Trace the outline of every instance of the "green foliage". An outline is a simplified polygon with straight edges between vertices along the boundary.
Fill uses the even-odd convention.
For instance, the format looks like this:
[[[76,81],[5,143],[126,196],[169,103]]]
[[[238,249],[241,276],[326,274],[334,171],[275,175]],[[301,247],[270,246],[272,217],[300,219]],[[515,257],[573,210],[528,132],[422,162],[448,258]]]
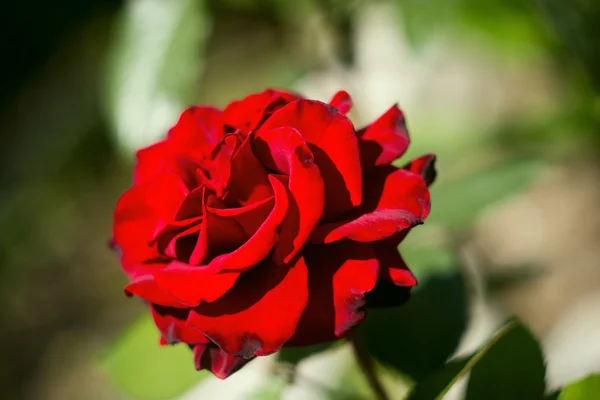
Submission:
[[[110,379],[135,399],[148,400],[163,400],[172,398],[182,393],[208,375],[206,371],[196,371],[193,362],[193,355],[191,351],[186,345],[158,346],[159,335],[151,317],[143,316],[128,331],[101,356],[101,365],[108,375]]]
[[[287,381],[279,377],[273,377],[263,386],[253,391],[246,396],[245,395],[245,399],[250,400],[278,400],[282,398],[282,393],[287,385]]]
[[[445,1],[435,0],[395,0],[396,4],[400,13],[408,38],[417,49],[435,35],[451,33],[458,37],[482,41],[489,45],[493,45],[493,56],[501,55],[505,58],[528,58],[549,44],[549,34],[534,6],[528,3],[517,0],[449,0]]]
[[[194,89],[194,82],[200,71],[202,50],[209,31],[208,21],[204,11],[204,2],[199,0],[176,0],[161,2],[143,0],[128,2],[121,19],[120,28],[113,40],[108,60],[107,101],[106,107],[118,141],[128,152],[162,136],[177,117],[183,108],[187,106]]]
[[[540,173],[544,164],[537,160],[525,159],[523,160],[513,160],[481,170],[460,179],[436,183],[431,190],[434,201],[428,223],[436,223],[455,228],[465,228],[486,208],[509,196],[527,188]]]
[[[516,321],[512,321],[499,330],[496,335],[468,360],[460,360],[449,363],[444,370],[437,372],[418,382],[410,396],[409,400],[440,400],[456,382],[470,373],[466,394],[466,400],[491,399],[501,399],[532,400],[544,398],[545,384],[545,365],[540,345],[526,327]]]
[[[308,357],[314,354],[320,353],[320,352],[332,347],[336,344],[334,343],[325,343],[312,346],[300,347],[290,347],[284,348],[278,352],[278,361],[285,363],[292,364],[296,364]]]
[[[464,368],[468,360],[460,360],[448,363],[444,369],[433,374],[419,381],[409,395],[408,400],[429,400],[436,399],[440,393],[443,393],[453,382],[456,376],[458,376]]]
[[[467,319],[467,298],[465,284],[461,276],[456,274],[440,275],[429,278],[420,290],[414,293],[408,304],[395,308],[370,310],[367,318],[359,329],[364,336],[366,345],[370,353],[382,364],[391,366],[402,372],[418,380],[444,367],[446,361],[456,348],[465,328]]]
[[[513,322],[509,325],[507,332],[492,342],[483,355],[472,368],[466,395],[466,400],[489,399],[495,399],[534,400],[543,398],[545,390],[545,363],[540,345],[532,334],[522,325]]]
[[[594,374],[596,375],[591,375],[570,385],[563,389],[558,397],[558,400],[592,400],[600,398],[600,374]]]

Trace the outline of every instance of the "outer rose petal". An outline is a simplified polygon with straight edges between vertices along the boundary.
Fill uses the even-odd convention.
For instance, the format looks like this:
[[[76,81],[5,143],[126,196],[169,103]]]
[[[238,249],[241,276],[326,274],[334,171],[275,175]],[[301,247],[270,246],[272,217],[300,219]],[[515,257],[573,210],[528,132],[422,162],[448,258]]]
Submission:
[[[187,308],[186,305],[182,304],[177,300],[164,291],[157,285],[154,277],[150,272],[145,275],[140,275],[133,278],[131,283],[126,286],[124,290],[126,295],[130,296],[134,295],[159,305],[167,307],[180,308]]]
[[[254,136],[253,147],[257,156],[266,167],[289,176],[288,186],[292,201],[282,227],[280,238],[275,248],[274,259],[277,264],[287,263],[299,252],[320,219],[324,208],[324,184],[318,167],[314,161],[314,157],[301,135],[295,128],[283,127],[268,131],[261,130]]]
[[[291,102],[303,98],[296,94],[272,89],[268,89],[260,93],[248,96],[242,100],[233,102],[228,105],[223,112],[224,118],[226,124],[247,134],[259,127],[260,124],[274,112],[280,108]]]
[[[187,194],[187,190],[179,178],[172,174],[162,173],[155,179],[133,187],[123,194],[118,201],[114,215],[113,236],[112,244],[120,250],[122,257],[122,265],[131,276],[134,268],[138,268],[140,264],[155,260],[160,255],[151,243],[155,233],[167,224],[174,216],[181,203]]]
[[[153,273],[156,285],[163,291],[175,299],[179,303],[188,307],[194,307],[203,302],[212,302],[223,296],[226,292],[232,288],[238,278],[239,273],[231,272],[216,273],[211,269],[206,266],[193,266],[176,261],[173,261],[166,267]],[[145,299],[160,305],[159,299]]]
[[[299,319],[308,301],[308,272],[303,257],[298,257],[294,265],[287,267],[277,266],[266,260],[241,275],[236,284],[225,296],[213,303],[202,304],[191,311],[187,324],[203,333],[226,353],[248,359],[254,356],[267,355],[278,351],[294,333]]]
[[[164,167],[169,153],[167,140],[162,141],[137,151],[136,156],[137,160],[134,171],[134,181],[135,185],[139,185],[156,178]]]
[[[351,212],[352,215],[344,221],[321,225],[316,228],[309,240],[314,243],[329,243],[346,238],[360,242],[371,242],[383,239],[422,223],[430,212],[430,197],[429,192],[422,177],[408,171],[389,166],[379,166],[369,170],[365,177],[365,203]]]
[[[174,344],[178,342],[183,342],[189,344],[206,344],[210,342],[203,334],[195,330],[185,326],[186,320],[190,310],[185,310],[151,305],[151,310],[154,321],[161,334],[162,342],[169,344]]]
[[[388,164],[403,155],[407,149],[410,141],[403,112],[395,105],[378,119],[370,125],[362,129],[358,132],[362,166],[366,169],[377,165]]]
[[[422,176],[428,186],[430,186],[434,181],[437,175],[435,167],[436,156],[433,154],[427,154],[425,155],[413,160],[402,168]]]
[[[371,244],[351,242],[346,240],[326,245],[308,245],[304,248],[303,253],[309,268],[309,302],[300,320],[295,334],[287,344],[293,346],[300,346],[311,345],[334,340],[342,337],[353,327],[362,321],[364,317],[365,294],[374,288],[378,277],[379,263]]]
[[[308,143],[325,184],[325,201],[324,218],[328,219],[340,214],[360,204],[362,200],[362,172],[356,134],[350,120],[332,106],[318,101],[300,100],[289,104],[273,114],[260,128],[258,135],[280,127],[290,127],[299,131],[304,139]]]
[[[204,345],[200,344],[195,346],[194,347],[194,360],[195,366],[198,371],[203,370],[210,370],[218,379],[224,379],[234,373],[250,361],[243,358],[231,355],[228,354],[213,344]]]
[[[173,149],[174,153],[191,157],[196,160],[202,160],[209,157],[213,149],[223,138],[225,133],[221,113],[220,111],[212,107],[204,107],[192,106],[182,113],[176,125],[169,131],[168,140],[169,144]]]
[[[351,97],[346,91],[338,91],[333,97],[330,101],[329,104],[339,110],[341,113],[346,114],[349,112],[353,105]]]

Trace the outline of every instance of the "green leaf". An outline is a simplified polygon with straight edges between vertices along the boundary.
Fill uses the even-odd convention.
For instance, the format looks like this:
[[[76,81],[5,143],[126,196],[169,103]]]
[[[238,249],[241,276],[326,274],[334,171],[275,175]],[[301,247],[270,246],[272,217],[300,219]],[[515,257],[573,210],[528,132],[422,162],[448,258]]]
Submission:
[[[121,146],[128,152],[151,143],[164,135],[169,127],[175,123],[178,116],[187,105],[194,90],[193,84],[201,69],[201,57],[209,26],[204,10],[204,0],[131,0],[126,3],[117,33],[112,43],[108,58],[107,109],[114,131]]]
[[[278,361],[283,363],[296,364],[308,357],[315,354],[333,347],[336,343],[324,343],[319,345],[300,347],[285,347],[281,349],[278,353]]]
[[[517,321],[511,321],[505,325],[475,354],[468,359],[450,362],[445,369],[420,380],[409,397],[409,400],[441,400],[457,381],[471,373],[468,383],[466,396],[466,400],[493,399],[540,400],[544,398],[545,384],[545,365],[540,345],[528,330]]]
[[[522,325],[516,322],[511,322],[503,335],[495,338],[482,350],[483,354],[477,360],[471,372],[467,389],[466,400],[489,399],[500,399],[530,400],[543,399],[545,390],[545,363],[540,345],[533,335]]]
[[[210,374],[205,371],[196,372],[193,361],[193,354],[189,348],[183,344],[171,346],[162,346],[158,344],[159,334],[150,316],[145,316],[136,321],[128,331],[101,356],[101,366],[113,382],[128,394],[137,399],[152,400],[158,400],[169,399],[182,393]]]
[[[455,378],[464,368],[468,360],[460,360],[448,363],[445,368],[420,381],[412,390],[407,400],[432,400],[437,398],[439,394],[443,392],[453,382]]]
[[[433,186],[431,190],[432,201],[432,211],[427,223],[437,223],[455,228],[467,227],[479,215],[481,211],[508,196],[519,192],[527,188],[542,171],[543,165],[539,160],[511,160],[502,164],[481,170],[458,180],[441,182]]]
[[[458,273],[432,276],[426,281],[420,290],[415,292],[407,304],[394,308],[369,310],[368,316],[360,328],[369,352],[380,362],[393,367],[417,380],[423,378],[436,371],[444,368],[446,361],[456,348],[466,326],[467,318],[467,297],[464,281]]]
[[[600,374],[594,374],[596,375],[591,375],[564,388],[558,397],[558,400],[592,400],[600,398]]]

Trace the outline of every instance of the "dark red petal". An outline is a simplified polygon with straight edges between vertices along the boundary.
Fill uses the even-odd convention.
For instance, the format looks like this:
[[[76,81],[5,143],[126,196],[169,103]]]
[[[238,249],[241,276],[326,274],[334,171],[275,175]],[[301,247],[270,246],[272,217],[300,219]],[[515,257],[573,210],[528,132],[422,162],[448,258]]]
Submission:
[[[296,94],[272,89],[268,89],[260,93],[250,95],[242,100],[233,102],[228,105],[223,112],[225,122],[227,125],[240,130],[247,134],[259,127],[259,125],[275,111],[291,102],[303,98]]]
[[[316,228],[309,240],[314,243],[329,243],[346,238],[360,242],[371,242],[383,239],[422,223],[428,215],[430,210],[430,195],[423,178],[417,174],[390,166],[381,166],[370,169],[365,175],[365,203],[352,212],[352,216],[344,221],[321,225]]]
[[[216,273],[206,266],[194,266],[183,263],[177,261],[173,261],[166,267],[153,273],[157,286],[164,292],[181,304],[190,307],[194,307],[203,302],[212,302],[223,296],[226,292],[232,288],[238,278],[239,273],[231,272]],[[153,301],[154,303],[161,304],[160,302]]]
[[[288,196],[285,188],[281,182],[272,176],[268,176],[273,188],[274,194],[274,200],[271,205],[272,209],[265,219],[259,209],[253,208],[254,213],[247,213],[229,217],[239,221],[245,221],[244,225],[248,227],[259,225],[255,232],[251,232],[251,237],[241,246],[229,253],[220,255],[215,258],[209,263],[209,267],[215,271],[244,271],[254,266],[268,256],[279,237],[279,227],[284,220],[288,209]]]
[[[168,155],[168,146],[167,141],[162,141],[142,149],[137,152],[136,155],[137,162],[134,171],[134,184],[139,185],[156,178],[163,169],[167,161]]]
[[[346,91],[338,91],[333,97],[330,101],[329,104],[339,110],[341,113],[346,114],[349,112],[353,105],[351,97]]]
[[[187,262],[197,240],[197,239],[190,243],[190,238],[200,231],[203,216],[188,219],[170,222],[158,233],[152,243],[156,243],[158,251],[165,256],[169,258],[176,259]]]
[[[172,344],[182,342],[193,345],[198,344],[206,344],[210,342],[203,334],[194,329],[188,328],[185,324],[190,310],[163,307],[155,305],[151,305],[151,310],[154,321],[161,334],[162,342],[168,344]]]
[[[428,186],[430,186],[434,181],[437,175],[435,167],[436,156],[433,154],[427,154],[413,160],[402,168],[422,176]]]
[[[307,267],[302,257],[298,257],[292,266],[277,266],[266,260],[241,275],[236,284],[227,294],[215,302],[203,304],[191,311],[188,320],[188,325],[200,331],[227,353],[248,359],[256,355],[265,355],[277,352],[294,333],[299,319],[307,303],[308,297]]]
[[[255,156],[252,149],[250,138],[247,138],[240,146],[232,157],[230,174],[227,187],[225,199],[226,203],[236,203],[244,205],[263,200],[273,196],[272,186],[269,180],[267,171]]]
[[[351,121],[332,106],[318,101],[300,100],[289,104],[273,114],[261,127],[258,135],[280,127],[289,127],[298,130],[304,139],[308,143],[325,184],[325,201],[324,218],[327,219],[340,214],[360,204],[362,199],[362,172],[357,138]]]
[[[237,222],[234,218],[221,216],[214,212],[209,211],[209,207],[216,205],[221,204],[217,198],[205,190],[203,205],[203,221],[200,233],[198,237],[197,243],[190,257],[189,263],[193,265],[207,264],[216,256],[233,251],[246,242],[248,236],[244,230]]]
[[[410,295],[410,288],[417,285],[417,280],[406,265],[397,248],[397,239],[395,238],[373,243],[373,247],[380,264],[380,271],[378,280],[375,289],[368,294],[367,299],[367,303],[368,307],[384,307],[397,306],[406,302]]]
[[[395,105],[378,119],[370,125],[362,129],[358,132],[362,166],[366,169],[376,165],[388,164],[395,160],[404,154],[409,146],[410,140],[403,112]]]
[[[182,113],[176,125],[169,131],[168,140],[173,150],[177,154],[184,155],[192,158],[196,160],[202,160],[209,157],[214,148],[223,138],[225,133],[221,113],[221,111],[211,107],[204,107],[192,106]]]
[[[281,230],[280,239],[275,247],[274,259],[276,263],[287,263],[299,252],[320,219],[324,208],[324,184],[318,167],[314,161],[314,157],[300,133],[295,128],[283,127],[268,131],[262,130],[254,136],[253,145],[256,155],[267,168],[289,176],[288,185],[292,200]]]
[[[298,346],[310,345],[330,341],[342,337],[353,327],[360,323],[364,317],[365,294],[374,288],[377,280],[379,267],[377,258],[371,244],[346,241],[325,245],[308,245],[304,248],[303,253],[309,269],[309,299],[308,304],[300,320],[296,333],[287,345]]]
[[[226,353],[216,346],[212,344],[208,344],[206,345],[198,345],[194,346],[194,360],[195,366],[198,371],[203,370],[210,370],[218,379],[224,379],[234,373],[250,361],[243,358],[230,355]]]

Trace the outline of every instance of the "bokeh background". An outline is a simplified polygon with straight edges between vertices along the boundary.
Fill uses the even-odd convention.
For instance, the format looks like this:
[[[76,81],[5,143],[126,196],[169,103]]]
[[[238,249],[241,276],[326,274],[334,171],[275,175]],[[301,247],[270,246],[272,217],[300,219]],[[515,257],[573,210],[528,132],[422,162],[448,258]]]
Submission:
[[[547,361],[546,378],[553,389],[600,369],[600,135],[600,3],[590,0],[178,0],[33,0],[3,4],[0,76],[0,227],[0,385],[3,399],[85,399],[370,398],[370,392],[343,344],[299,363],[297,379],[289,386],[282,370],[299,359],[300,354],[285,354],[286,365],[272,357],[256,361],[224,383],[195,371],[186,347],[157,347],[157,336],[140,301],[123,296],[125,278],[108,246],[115,200],[130,185],[134,150],[161,137],[187,105],[205,103],[220,105],[267,87],[287,88],[324,101],[341,88],[354,96],[353,122],[361,127],[397,102],[405,112],[413,141],[407,158],[429,152],[438,153],[438,180],[432,189],[433,211],[427,223],[413,232],[400,248],[421,282],[413,300],[405,310],[373,317],[367,343],[380,364],[385,383],[399,400],[409,390],[411,378],[394,373],[393,366],[416,378],[453,355],[470,354],[509,316],[518,315],[542,343]]]

